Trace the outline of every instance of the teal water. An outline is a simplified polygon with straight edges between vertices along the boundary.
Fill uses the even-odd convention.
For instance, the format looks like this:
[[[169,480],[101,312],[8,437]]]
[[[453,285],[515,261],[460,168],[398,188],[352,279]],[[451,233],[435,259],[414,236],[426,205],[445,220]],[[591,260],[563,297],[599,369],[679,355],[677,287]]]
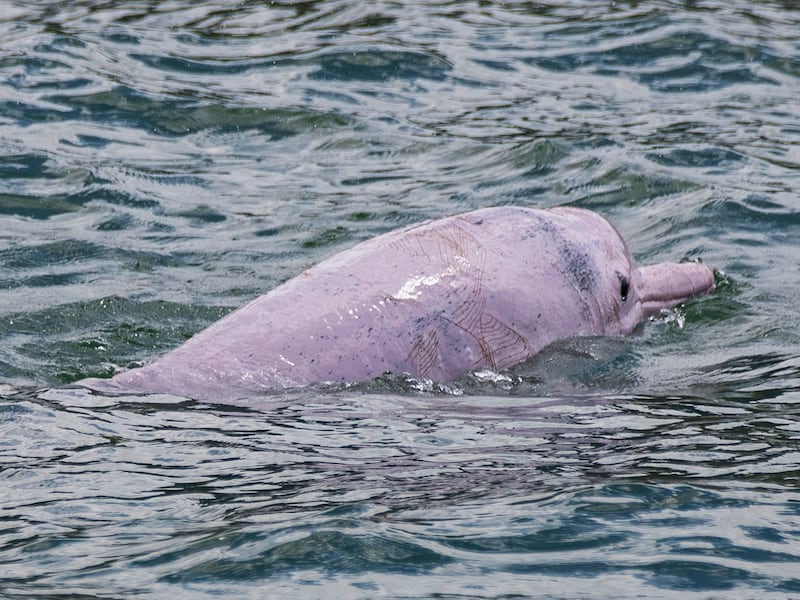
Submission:
[[[792,2],[303,2],[5,2],[0,13],[0,598],[800,598],[800,330],[797,295],[800,278],[800,12]],[[350,387],[297,390],[231,406],[171,397],[102,397],[67,385],[87,375],[106,375],[157,357],[234,308],[336,252],[389,229],[428,218],[500,203],[540,207],[568,204],[597,210],[618,226],[641,263],[699,257],[718,270],[718,291],[646,325],[631,338],[568,340],[504,374],[477,373],[444,385],[392,376]]]

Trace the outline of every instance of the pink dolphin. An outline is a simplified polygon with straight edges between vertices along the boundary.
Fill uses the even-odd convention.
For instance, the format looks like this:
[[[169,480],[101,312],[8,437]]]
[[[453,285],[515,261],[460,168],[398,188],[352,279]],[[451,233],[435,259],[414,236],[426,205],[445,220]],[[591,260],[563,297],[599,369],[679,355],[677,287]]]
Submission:
[[[366,380],[389,372],[447,382],[476,369],[502,370],[527,359],[556,340],[573,336],[622,335],[631,333],[639,323],[660,310],[715,289],[712,271],[699,263],[665,263],[637,268],[621,235],[605,219],[592,211],[565,207],[543,210],[515,207],[495,207],[426,222],[378,236],[331,257],[226,316],[169,353],[146,366],[118,374],[109,380],[87,379],[80,384],[102,391],[170,393],[200,399],[220,399],[319,382],[352,382]]]

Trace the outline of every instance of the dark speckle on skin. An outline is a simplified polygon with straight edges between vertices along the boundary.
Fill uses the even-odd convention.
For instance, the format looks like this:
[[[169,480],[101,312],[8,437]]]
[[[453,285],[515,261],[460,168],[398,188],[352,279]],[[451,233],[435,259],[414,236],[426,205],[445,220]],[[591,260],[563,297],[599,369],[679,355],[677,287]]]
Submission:
[[[596,281],[594,269],[595,265],[593,259],[586,253],[565,239],[562,230],[546,220],[541,225],[541,231],[554,242],[559,251],[565,272],[570,276],[576,288],[583,294],[590,294],[594,292],[596,285]]]
[[[577,288],[583,293],[591,293],[595,290],[596,283],[593,260],[587,254],[577,251],[573,248],[569,248],[564,254],[567,272],[573,280]]]

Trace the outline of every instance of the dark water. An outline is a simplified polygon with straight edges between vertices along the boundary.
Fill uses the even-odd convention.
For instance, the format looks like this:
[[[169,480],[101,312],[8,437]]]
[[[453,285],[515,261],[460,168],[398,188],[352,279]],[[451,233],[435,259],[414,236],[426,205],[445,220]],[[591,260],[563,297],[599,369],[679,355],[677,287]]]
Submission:
[[[513,598],[800,598],[800,316],[796,305],[800,271],[800,11],[790,2],[359,3],[334,1],[208,3],[176,2],[0,2],[0,598]],[[172,397],[107,398],[64,386],[86,375],[105,375],[161,354],[230,310],[330,255],[383,231],[427,218],[500,203],[542,207],[565,204],[595,209],[617,224],[642,262],[699,257],[721,271],[717,294],[688,304],[628,339],[568,341],[506,374],[477,374],[445,386],[391,377],[344,389],[311,389],[252,399],[245,407],[203,404]]]

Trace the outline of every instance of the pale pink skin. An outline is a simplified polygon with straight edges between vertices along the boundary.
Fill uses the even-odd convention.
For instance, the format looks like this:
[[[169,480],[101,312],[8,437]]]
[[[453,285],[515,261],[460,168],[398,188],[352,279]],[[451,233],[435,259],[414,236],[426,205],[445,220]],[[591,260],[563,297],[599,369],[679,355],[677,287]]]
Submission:
[[[592,211],[566,207],[543,210],[499,206],[423,223],[375,237],[328,259],[223,318],[152,364],[116,375],[110,380],[86,379],[80,384],[102,391],[168,393],[200,399],[221,399],[244,396],[260,390],[302,386],[317,382],[357,382],[389,372],[447,382],[476,369],[501,370],[525,360],[558,339],[579,336],[617,336],[631,333],[640,322],[657,312],[714,289],[712,270],[698,263],[666,263],[637,268],[623,239],[612,225]]]

